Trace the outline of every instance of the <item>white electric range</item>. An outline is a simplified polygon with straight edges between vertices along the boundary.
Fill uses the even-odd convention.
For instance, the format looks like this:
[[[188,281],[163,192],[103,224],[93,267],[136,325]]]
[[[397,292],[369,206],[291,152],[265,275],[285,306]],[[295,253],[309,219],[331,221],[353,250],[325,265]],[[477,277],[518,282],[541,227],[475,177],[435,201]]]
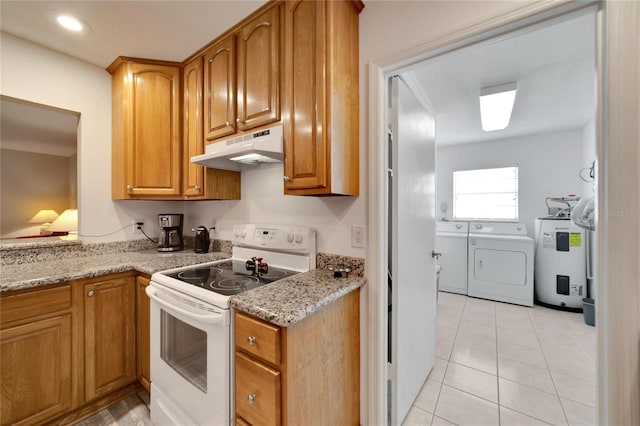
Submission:
[[[150,341],[151,373],[151,419],[154,425],[235,425],[233,401],[233,341],[233,317],[230,312],[229,299],[232,295],[302,272],[316,268],[316,235],[313,229],[299,226],[246,224],[233,226],[232,258],[154,273],[146,292],[151,299]]]

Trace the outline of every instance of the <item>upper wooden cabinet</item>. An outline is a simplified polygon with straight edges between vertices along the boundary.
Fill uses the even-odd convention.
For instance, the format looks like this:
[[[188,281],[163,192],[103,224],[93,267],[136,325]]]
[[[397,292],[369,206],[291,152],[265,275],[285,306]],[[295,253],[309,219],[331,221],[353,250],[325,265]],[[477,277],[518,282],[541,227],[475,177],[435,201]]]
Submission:
[[[286,99],[284,127],[285,149],[284,174],[284,188],[287,195],[359,195],[359,80],[358,15],[364,6],[360,1],[338,0],[333,1],[287,1],[285,19],[285,87]]]
[[[245,24],[236,32],[222,39],[211,46],[204,53],[204,68],[205,80],[204,94],[205,137],[208,144],[218,138],[233,134],[239,131],[246,131],[280,120],[280,74],[281,64],[280,7],[271,7]]]
[[[108,69],[112,74],[112,199],[148,198],[174,198],[181,194],[181,170],[182,161],[180,124],[181,120],[181,64],[156,61],[130,60],[130,58],[119,58]]]

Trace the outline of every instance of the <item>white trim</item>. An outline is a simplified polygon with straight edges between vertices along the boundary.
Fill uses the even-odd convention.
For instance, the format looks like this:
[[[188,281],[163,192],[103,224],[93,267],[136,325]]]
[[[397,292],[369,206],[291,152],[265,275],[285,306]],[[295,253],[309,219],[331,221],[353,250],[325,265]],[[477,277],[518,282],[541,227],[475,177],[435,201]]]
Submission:
[[[519,30],[597,4],[593,1],[560,3],[551,1],[543,1],[524,6],[511,12],[432,41],[381,59],[372,61],[368,65],[368,85],[369,103],[367,124],[369,153],[368,178],[369,184],[368,215],[370,242],[367,252],[367,324],[368,336],[363,364],[367,378],[365,406],[368,412],[363,416],[367,425],[386,425],[387,390],[385,380],[387,326],[386,322],[387,298],[386,217],[385,192],[387,167],[386,140],[387,136],[386,103],[387,78],[390,74],[408,70],[412,66],[427,59],[432,58]]]

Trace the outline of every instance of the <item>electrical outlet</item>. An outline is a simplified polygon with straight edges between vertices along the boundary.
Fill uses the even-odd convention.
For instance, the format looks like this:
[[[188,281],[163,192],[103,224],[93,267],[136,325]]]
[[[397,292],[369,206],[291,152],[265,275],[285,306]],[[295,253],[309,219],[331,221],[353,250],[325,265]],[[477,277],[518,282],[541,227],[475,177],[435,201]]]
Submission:
[[[140,234],[142,233],[139,227],[141,228],[144,227],[144,219],[134,219],[133,222],[133,233],[136,234]]]
[[[351,246],[357,248],[365,248],[365,234],[364,236],[365,230],[364,225],[351,225]]]

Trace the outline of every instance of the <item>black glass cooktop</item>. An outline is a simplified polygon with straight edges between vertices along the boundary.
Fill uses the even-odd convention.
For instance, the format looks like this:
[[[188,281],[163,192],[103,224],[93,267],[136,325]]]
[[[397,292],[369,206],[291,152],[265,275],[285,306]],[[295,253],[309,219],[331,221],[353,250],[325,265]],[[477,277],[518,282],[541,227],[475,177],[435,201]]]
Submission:
[[[195,286],[221,294],[231,296],[272,282],[289,276],[297,274],[297,272],[268,266],[267,271],[258,273],[248,269],[246,262],[237,260],[233,260],[203,267],[199,267],[183,270],[179,272],[167,273],[167,276]]]

